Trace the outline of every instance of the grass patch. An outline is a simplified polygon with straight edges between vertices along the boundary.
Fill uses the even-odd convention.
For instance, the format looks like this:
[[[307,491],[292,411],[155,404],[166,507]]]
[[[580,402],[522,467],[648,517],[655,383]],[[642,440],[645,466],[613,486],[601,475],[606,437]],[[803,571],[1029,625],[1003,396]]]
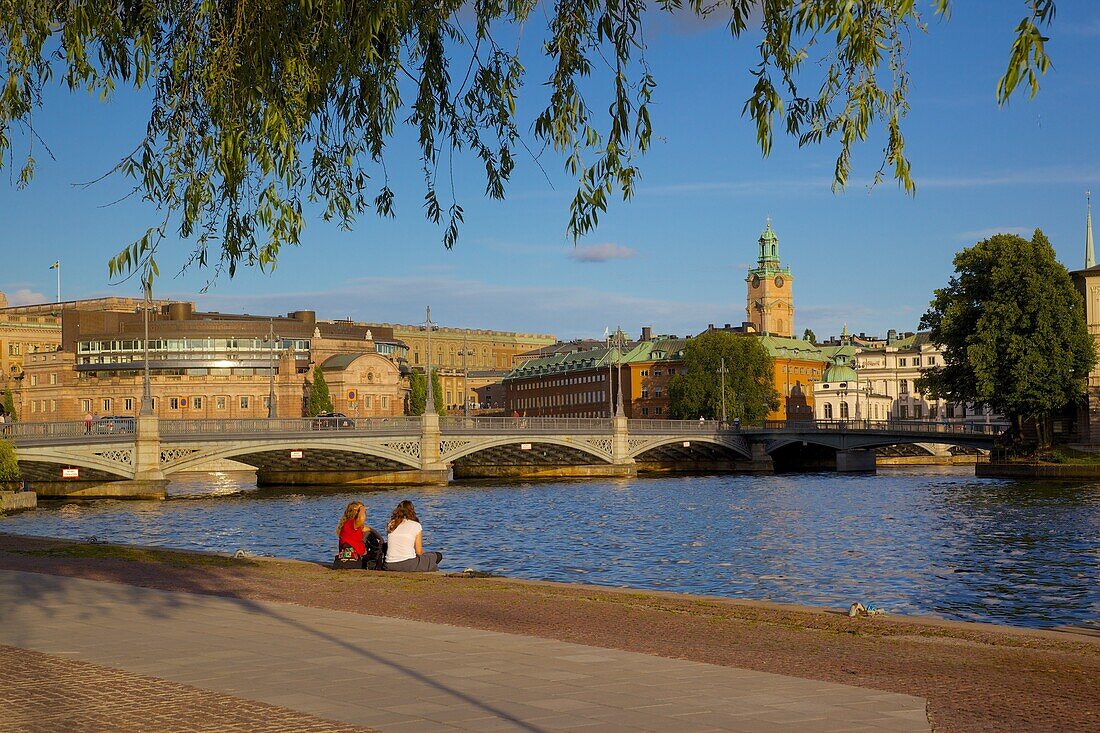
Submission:
[[[100,544],[73,544],[46,549],[24,550],[9,550],[14,553],[34,556],[77,559],[114,559],[134,562],[157,563],[178,567],[231,567],[256,566],[260,564],[250,559],[174,552],[131,547]]]
[[[1037,456],[1042,462],[1048,463],[1070,465],[1100,465],[1100,453],[1095,453],[1080,451],[1064,446],[1055,446]]]

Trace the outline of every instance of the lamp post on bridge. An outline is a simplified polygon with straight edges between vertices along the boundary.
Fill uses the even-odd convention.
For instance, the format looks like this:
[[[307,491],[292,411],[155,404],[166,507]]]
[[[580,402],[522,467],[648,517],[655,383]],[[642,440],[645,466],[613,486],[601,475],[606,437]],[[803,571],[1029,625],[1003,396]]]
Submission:
[[[727,416],[726,391],[725,378],[728,371],[725,364],[724,357],[722,357],[719,369],[716,371],[720,374],[721,382],[721,426],[724,427],[727,422]]]
[[[462,360],[463,372],[463,385],[464,389],[463,398],[463,416],[469,418],[469,401],[467,356],[476,354],[468,348],[467,339],[467,330],[464,330],[463,335]]]
[[[433,413],[436,411],[434,396],[434,387],[432,378],[431,357],[431,332],[438,326],[430,319],[430,305],[426,307],[426,320],[420,326],[421,330],[425,330],[427,334],[426,349],[426,394],[424,414]]]
[[[269,342],[270,346],[270,353],[269,362],[270,366],[269,383],[269,394],[268,419],[275,419],[277,415],[276,408],[275,383],[275,372],[276,368],[275,359],[275,352],[277,337],[273,329],[273,317],[269,322],[269,333],[263,340]]]
[[[624,417],[623,396],[622,371],[622,351],[624,344],[624,335],[620,326],[615,333],[617,374],[618,387],[615,408],[615,417]]]
[[[151,392],[151,383],[149,359],[149,311],[151,307],[151,298],[152,284],[151,279],[143,278],[144,303],[143,308],[144,335],[143,346],[143,390],[139,415],[144,416],[150,416],[154,414]]]

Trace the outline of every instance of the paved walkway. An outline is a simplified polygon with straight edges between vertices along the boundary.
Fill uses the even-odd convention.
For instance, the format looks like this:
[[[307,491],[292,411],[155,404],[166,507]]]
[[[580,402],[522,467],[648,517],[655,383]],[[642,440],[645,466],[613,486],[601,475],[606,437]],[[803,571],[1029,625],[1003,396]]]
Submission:
[[[600,731],[677,731],[683,733],[714,731],[793,733],[929,731],[923,700],[910,696],[522,636],[273,603],[163,591],[42,574],[0,570],[0,643],[73,659],[391,733],[422,731]]]

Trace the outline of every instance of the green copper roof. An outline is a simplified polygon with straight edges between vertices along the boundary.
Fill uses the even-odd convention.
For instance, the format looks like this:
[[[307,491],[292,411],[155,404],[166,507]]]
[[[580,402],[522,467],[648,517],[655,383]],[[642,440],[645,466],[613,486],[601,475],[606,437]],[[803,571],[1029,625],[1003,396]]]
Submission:
[[[762,232],[760,239],[761,241],[774,242],[779,240],[772,228],[770,218],[767,220],[766,229]]]
[[[855,370],[846,364],[835,364],[826,370],[822,377],[822,381],[826,383],[833,382],[853,382],[857,381],[857,374]]]

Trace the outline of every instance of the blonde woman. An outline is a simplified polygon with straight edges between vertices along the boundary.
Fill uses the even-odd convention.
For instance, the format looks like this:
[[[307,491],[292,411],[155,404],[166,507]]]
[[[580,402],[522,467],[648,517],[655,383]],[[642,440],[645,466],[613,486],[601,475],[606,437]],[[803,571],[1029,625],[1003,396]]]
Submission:
[[[333,563],[333,569],[362,568],[369,568],[368,562],[376,560],[368,549],[381,550],[381,535],[366,524],[366,506],[358,501],[352,501],[346,507],[336,529],[336,534],[339,539],[339,551]]]
[[[429,572],[437,570],[443,556],[440,552],[423,552],[422,543],[422,528],[411,501],[403,499],[394,510],[387,526],[387,549],[385,559],[385,569],[402,572]]]

